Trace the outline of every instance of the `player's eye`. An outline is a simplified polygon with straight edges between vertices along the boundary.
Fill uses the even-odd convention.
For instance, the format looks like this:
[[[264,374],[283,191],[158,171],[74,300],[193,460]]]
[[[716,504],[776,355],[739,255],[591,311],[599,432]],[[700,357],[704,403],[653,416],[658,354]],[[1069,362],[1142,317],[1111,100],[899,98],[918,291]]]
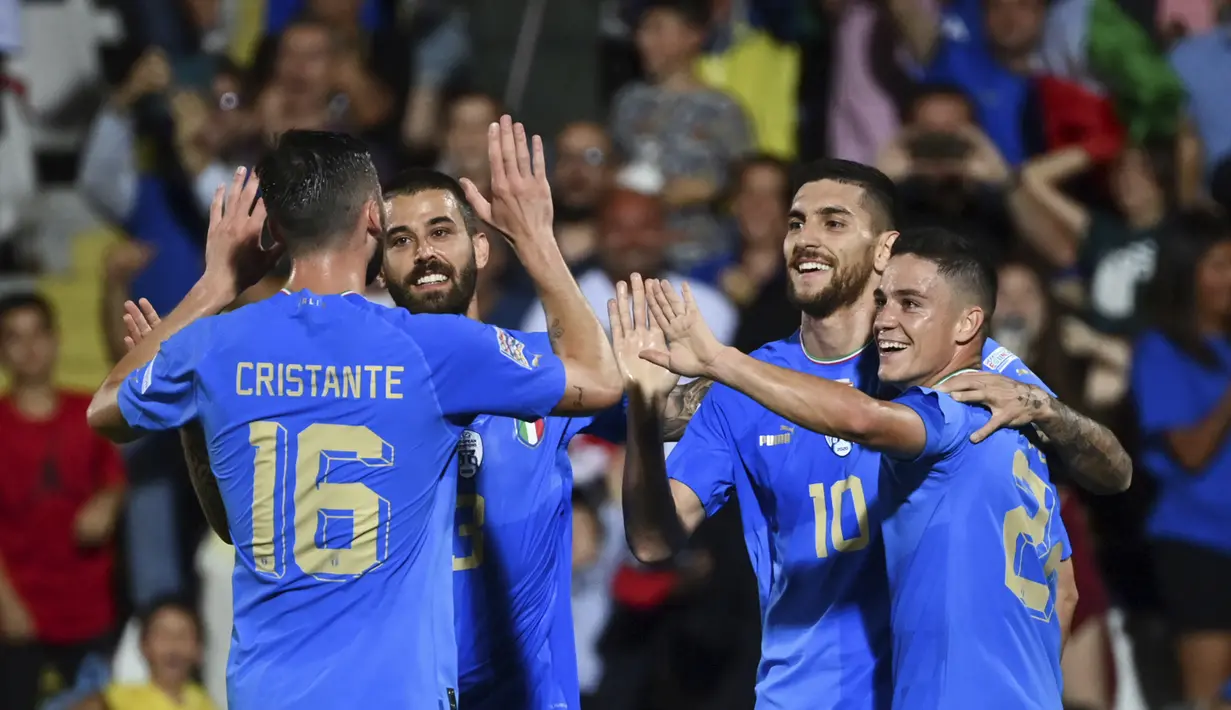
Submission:
[[[833,230],[837,230],[841,229],[845,227],[845,223],[839,220],[827,220],[824,225],[829,229]]]
[[[919,303],[913,299],[904,299],[902,302],[904,309],[909,310],[913,310],[918,309]]]
[[[442,238],[449,235],[448,230],[442,228],[438,228],[431,233],[432,238]]]
[[[394,237],[391,246],[398,247],[407,245],[410,241],[408,237],[404,236]]]
[[[792,232],[800,230],[803,226],[803,222],[799,220],[790,220],[788,224],[788,230]]]

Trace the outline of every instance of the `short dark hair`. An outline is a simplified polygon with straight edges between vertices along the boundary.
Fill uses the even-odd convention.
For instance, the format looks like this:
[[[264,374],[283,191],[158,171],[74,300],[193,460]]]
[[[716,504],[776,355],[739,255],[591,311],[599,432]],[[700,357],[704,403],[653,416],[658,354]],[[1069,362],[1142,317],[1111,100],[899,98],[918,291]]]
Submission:
[[[256,166],[270,226],[285,241],[288,252],[292,256],[318,250],[354,226],[368,201],[378,199],[380,194],[378,177],[368,149],[361,140],[343,133],[321,131],[291,130],[281,135],[275,147]]]
[[[969,293],[984,312],[984,323],[986,329],[994,312],[998,287],[998,279],[996,271],[987,255],[988,250],[979,248],[973,241],[953,231],[936,227],[925,227],[904,230],[895,241],[891,250],[891,256],[912,255],[935,264],[940,275]]]
[[[50,330],[54,330],[56,325],[54,309],[46,298],[33,292],[21,292],[0,297],[0,325],[2,325],[11,313],[27,308],[37,311],[43,319],[45,326]]]
[[[473,236],[483,230],[483,226],[474,209],[473,205],[469,202],[459,181],[444,173],[433,170],[418,168],[412,168],[399,174],[386,185],[384,191],[384,199],[389,200],[399,196],[412,196],[423,192],[435,190],[444,191],[454,197],[459,207],[467,234]]]
[[[897,190],[891,179],[875,167],[853,161],[838,159],[822,159],[800,167],[795,178],[792,193],[797,192],[805,184],[826,180],[859,186],[864,190],[865,201],[870,204],[868,208],[873,217],[873,227],[878,232],[893,230],[897,222]]]
[[[793,193],[790,167],[788,163],[777,157],[767,153],[756,153],[737,161],[732,170],[729,182],[732,196],[741,189],[744,178],[753,169],[759,167],[767,167],[777,171],[784,177],[784,201],[789,204]]]
[[[708,3],[701,0],[648,0],[643,6],[639,19],[644,19],[649,12],[656,10],[662,10],[674,13],[695,29],[703,30],[709,25],[712,14]]]
[[[179,612],[187,616],[194,626],[199,640],[203,638],[203,625],[199,614],[195,606],[188,600],[179,596],[172,595],[156,598],[139,610],[136,615],[139,624],[140,638],[144,640],[148,632],[151,620],[160,612],[166,610]]]

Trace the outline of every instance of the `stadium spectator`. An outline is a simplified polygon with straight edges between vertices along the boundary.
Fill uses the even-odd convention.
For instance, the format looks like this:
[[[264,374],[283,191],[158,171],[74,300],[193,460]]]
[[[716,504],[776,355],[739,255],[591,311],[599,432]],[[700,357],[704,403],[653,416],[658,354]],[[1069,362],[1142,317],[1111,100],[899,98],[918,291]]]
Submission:
[[[495,99],[482,94],[463,94],[452,101],[447,110],[447,123],[442,151],[436,169],[456,178],[465,177],[473,181],[483,194],[489,194],[491,178],[487,152],[487,128],[499,118],[501,107]]]
[[[610,186],[615,161],[610,137],[602,126],[588,122],[575,122],[565,127],[556,138],[556,160],[552,177],[556,216],[556,236],[565,257],[573,266],[592,256],[597,238],[596,212],[601,200]]]
[[[669,208],[669,226],[680,235],[669,251],[673,267],[685,270],[713,253],[730,248],[712,208],[723,189],[732,164],[751,150],[752,140],[746,117],[738,104],[727,95],[704,87],[694,71],[709,18],[706,4],[691,0],[658,0],[647,4],[640,17],[635,37],[647,81],[628,84],[614,97],[610,129],[619,152],[634,166],[655,176],[640,190],[659,193]]]
[[[1211,215],[1189,215],[1161,240],[1158,269],[1152,288],[1153,328],[1146,332],[1134,350],[1132,386],[1144,445],[1142,465],[1156,479],[1159,492],[1146,529],[1153,546],[1155,569],[1165,612],[1178,638],[1177,647],[1185,700],[1198,705],[1213,702],[1231,672],[1231,529],[1226,511],[1231,507],[1231,446],[1227,445],[1231,422],[1231,346],[1227,329],[1231,319],[1231,226]]]
[[[4,473],[0,478],[0,696],[7,710],[34,710],[44,698],[73,686],[80,664],[90,653],[107,650],[116,619],[113,540],[124,491],[124,469],[115,447],[89,430],[84,417],[90,398],[58,389],[51,380],[58,356],[58,334],[51,307],[42,297],[26,293],[0,298],[0,366],[12,383],[8,395],[0,401],[0,442],[6,453]]]
[[[1226,42],[1228,31],[1231,26],[1231,3],[1223,0],[1215,4],[1219,9],[1219,23],[1213,28],[1182,40],[1170,53],[1170,62],[1183,83],[1188,95],[1187,112],[1199,136],[1204,150],[1203,163],[1210,179],[1213,196],[1227,212],[1231,212],[1231,121],[1227,121],[1231,111],[1231,94],[1216,77],[1227,75],[1231,70],[1231,43]]]

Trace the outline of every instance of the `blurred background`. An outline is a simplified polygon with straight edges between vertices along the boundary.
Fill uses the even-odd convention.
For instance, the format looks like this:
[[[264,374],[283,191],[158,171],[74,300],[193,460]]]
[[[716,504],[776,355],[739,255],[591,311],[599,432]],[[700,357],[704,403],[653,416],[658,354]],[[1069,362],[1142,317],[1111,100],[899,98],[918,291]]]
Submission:
[[[346,129],[368,139],[384,178],[407,166],[428,166],[486,183],[486,126],[507,110],[547,143],[561,247],[597,312],[631,271],[690,280],[719,336],[747,351],[792,332],[800,316],[786,303],[782,246],[793,164],[829,155],[878,165],[900,185],[904,226],[945,225],[981,241],[1000,264],[1000,298],[992,330],[1069,404],[1113,427],[1138,459],[1134,484],[1124,495],[1094,499],[1061,484],[1064,518],[1072,536],[1081,600],[1064,663],[1067,701],[1084,710],[1216,707],[1231,674],[1231,230],[1231,0],[92,0],[0,0],[0,363],[7,392],[0,409],[0,709],[85,707],[129,710],[225,707],[225,662],[230,633],[230,548],[208,533],[193,498],[176,436],[150,438],[117,452],[86,430],[79,392],[91,392],[122,352],[122,302],[140,296],[169,312],[200,274],[208,201],[236,164],[252,164],[273,136],[289,128]],[[760,615],[734,504],[701,526],[691,551],[669,568],[642,569],[625,553],[618,499],[621,450],[584,438],[572,447],[576,477],[573,599],[580,675],[587,709],[648,710],[751,708]],[[479,278],[485,320],[509,328],[542,329],[530,282],[507,253],[500,250]]]

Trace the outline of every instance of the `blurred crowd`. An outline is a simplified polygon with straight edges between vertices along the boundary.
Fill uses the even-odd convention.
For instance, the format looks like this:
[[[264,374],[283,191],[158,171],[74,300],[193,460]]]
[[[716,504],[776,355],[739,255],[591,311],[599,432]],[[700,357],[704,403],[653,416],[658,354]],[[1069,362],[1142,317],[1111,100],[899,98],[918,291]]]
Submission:
[[[797,328],[799,315],[785,299],[784,236],[794,164],[827,155],[876,165],[898,183],[901,226],[943,225],[977,238],[999,262],[1000,292],[991,335],[1021,357],[1065,402],[1111,426],[1136,456],[1138,475],[1125,495],[1093,499],[1061,485],[1081,599],[1064,662],[1067,701],[1075,709],[1217,707],[1231,683],[1231,104],[1231,0],[38,0],[0,0],[0,290],[0,361],[9,385],[0,420],[0,708],[224,708],[232,555],[205,527],[190,490],[177,437],[151,437],[117,452],[86,429],[83,397],[58,386],[59,344],[84,311],[104,335],[91,351],[103,368],[124,353],[123,301],[140,296],[169,312],[201,273],[208,201],[237,164],[251,164],[275,135],[290,128],[345,130],[368,140],[384,179],[409,166],[428,166],[487,185],[486,127],[507,109],[547,143],[560,247],[601,319],[616,282],[634,272],[690,282],[705,317],[722,339],[748,352]],[[668,567],[639,567],[625,551],[619,503],[620,449],[583,437],[570,449],[575,469],[573,598],[580,674],[587,707],[617,710],[750,708],[759,648],[759,603],[734,504],[705,522],[688,552]],[[55,216],[33,197],[65,179],[31,150],[30,131],[52,118],[30,109],[21,18],[55,1],[112,13],[123,38],[100,59],[100,78],[69,113],[84,129],[72,147],[71,189],[115,234],[83,278],[96,285],[65,303],[28,286],[64,277],[36,227]],[[545,329],[530,282],[498,240],[479,278],[483,320],[512,329]],[[55,52],[73,53],[74,32],[63,32]]]

